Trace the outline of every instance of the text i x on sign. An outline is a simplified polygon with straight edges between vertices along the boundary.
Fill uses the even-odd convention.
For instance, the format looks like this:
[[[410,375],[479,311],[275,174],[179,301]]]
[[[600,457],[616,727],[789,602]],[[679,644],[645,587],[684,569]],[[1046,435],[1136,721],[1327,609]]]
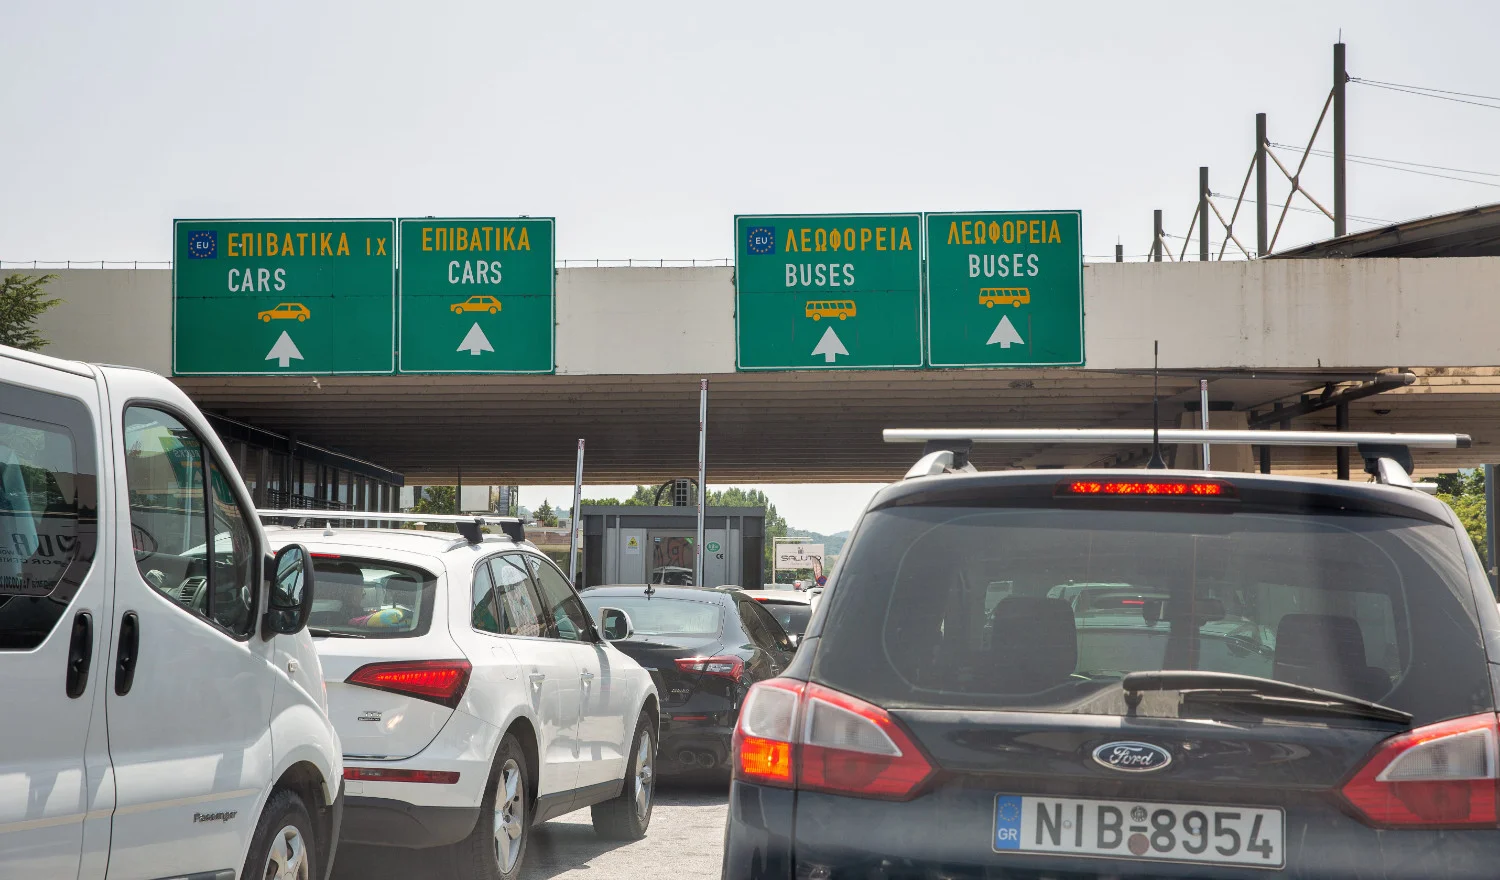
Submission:
[[[388,373],[394,371],[395,220],[386,219],[258,220],[174,220],[173,299],[173,370],[175,374],[290,374]]]
[[[927,239],[927,351],[931,367],[1078,366],[1084,364],[1081,229],[1081,212],[1075,211],[934,213],[925,215]]]
[[[400,220],[401,267],[399,300],[400,336],[399,370],[404,373],[551,373],[554,369],[555,294],[554,225],[553,218],[404,218]]]
[[[799,215],[740,215],[735,218],[736,252],[736,331],[737,367],[741,370],[916,368],[922,365],[920,214]]]

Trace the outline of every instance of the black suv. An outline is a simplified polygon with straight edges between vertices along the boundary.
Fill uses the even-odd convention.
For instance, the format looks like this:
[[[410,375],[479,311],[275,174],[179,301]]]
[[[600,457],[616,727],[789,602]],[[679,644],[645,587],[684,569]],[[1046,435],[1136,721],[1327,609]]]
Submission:
[[[1452,510],[1404,481],[1406,487],[1269,476],[1172,471],[1058,471],[949,474],[905,480],[878,493],[862,517],[788,672],[751,690],[737,728],[723,877],[735,880],[854,878],[1261,877],[1270,869],[1298,877],[1445,878],[1494,876],[1500,862],[1497,763],[1500,615],[1475,550]]]

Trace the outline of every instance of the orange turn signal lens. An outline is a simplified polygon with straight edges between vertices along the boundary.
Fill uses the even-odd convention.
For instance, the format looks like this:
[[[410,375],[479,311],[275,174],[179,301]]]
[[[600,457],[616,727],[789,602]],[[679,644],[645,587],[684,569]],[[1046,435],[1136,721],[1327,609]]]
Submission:
[[[746,736],[738,742],[739,766],[742,777],[759,781],[789,784],[793,778],[790,743]]]

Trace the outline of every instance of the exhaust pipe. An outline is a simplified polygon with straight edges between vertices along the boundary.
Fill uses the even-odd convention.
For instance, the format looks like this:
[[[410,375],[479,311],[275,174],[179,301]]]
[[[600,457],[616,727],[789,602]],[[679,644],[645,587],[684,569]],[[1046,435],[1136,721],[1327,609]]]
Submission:
[[[697,754],[690,750],[685,749],[677,752],[676,759],[679,764],[690,766],[698,762]]]
[[[706,769],[711,769],[717,766],[718,762],[716,757],[713,753],[707,752],[699,752],[697,759],[699,766]]]

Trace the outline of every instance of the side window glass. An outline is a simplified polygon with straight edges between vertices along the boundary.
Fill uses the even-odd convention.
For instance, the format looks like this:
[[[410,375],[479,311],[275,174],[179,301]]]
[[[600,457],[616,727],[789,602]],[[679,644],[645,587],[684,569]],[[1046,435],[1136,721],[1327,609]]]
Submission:
[[[547,618],[555,628],[553,635],[564,640],[579,641],[591,640],[591,630],[588,613],[565,576],[554,566],[540,557],[527,554],[526,560],[539,589]]]
[[[771,647],[771,639],[760,620],[753,613],[755,609],[751,607],[751,601],[737,601],[737,606],[743,628],[752,641],[763,648]]]
[[[511,553],[490,559],[490,568],[498,595],[498,604],[502,622],[502,631],[507,634],[534,637],[541,637],[547,634],[533,586],[522,562]]]
[[[246,635],[253,631],[255,590],[252,577],[254,550],[247,519],[234,496],[229,479],[216,462],[210,462],[210,495],[212,503],[213,540],[211,556],[210,587],[212,594],[210,602],[214,619],[226,629],[238,635]]]
[[[160,593],[190,611],[241,636],[252,629],[250,574],[254,568],[249,528],[217,464],[206,461],[206,449],[197,435],[171,414],[147,407],[131,406],[125,412],[125,461],[135,562],[143,579]],[[215,473],[211,481],[204,477],[210,468]],[[212,522],[213,540],[207,539]]]
[[[92,420],[83,404],[73,399],[0,383],[0,650],[33,650],[45,641],[67,609],[92,562],[96,535],[96,470]]]
[[[471,620],[473,628],[480,631],[498,634],[502,632],[500,617],[497,606],[494,584],[488,562],[482,560],[476,567],[473,578],[472,599],[472,613]]]
[[[780,651],[788,652],[795,649],[787,637],[785,629],[775,617],[764,607],[752,600],[745,602],[752,614],[760,622],[762,630],[766,633],[771,643]]]

